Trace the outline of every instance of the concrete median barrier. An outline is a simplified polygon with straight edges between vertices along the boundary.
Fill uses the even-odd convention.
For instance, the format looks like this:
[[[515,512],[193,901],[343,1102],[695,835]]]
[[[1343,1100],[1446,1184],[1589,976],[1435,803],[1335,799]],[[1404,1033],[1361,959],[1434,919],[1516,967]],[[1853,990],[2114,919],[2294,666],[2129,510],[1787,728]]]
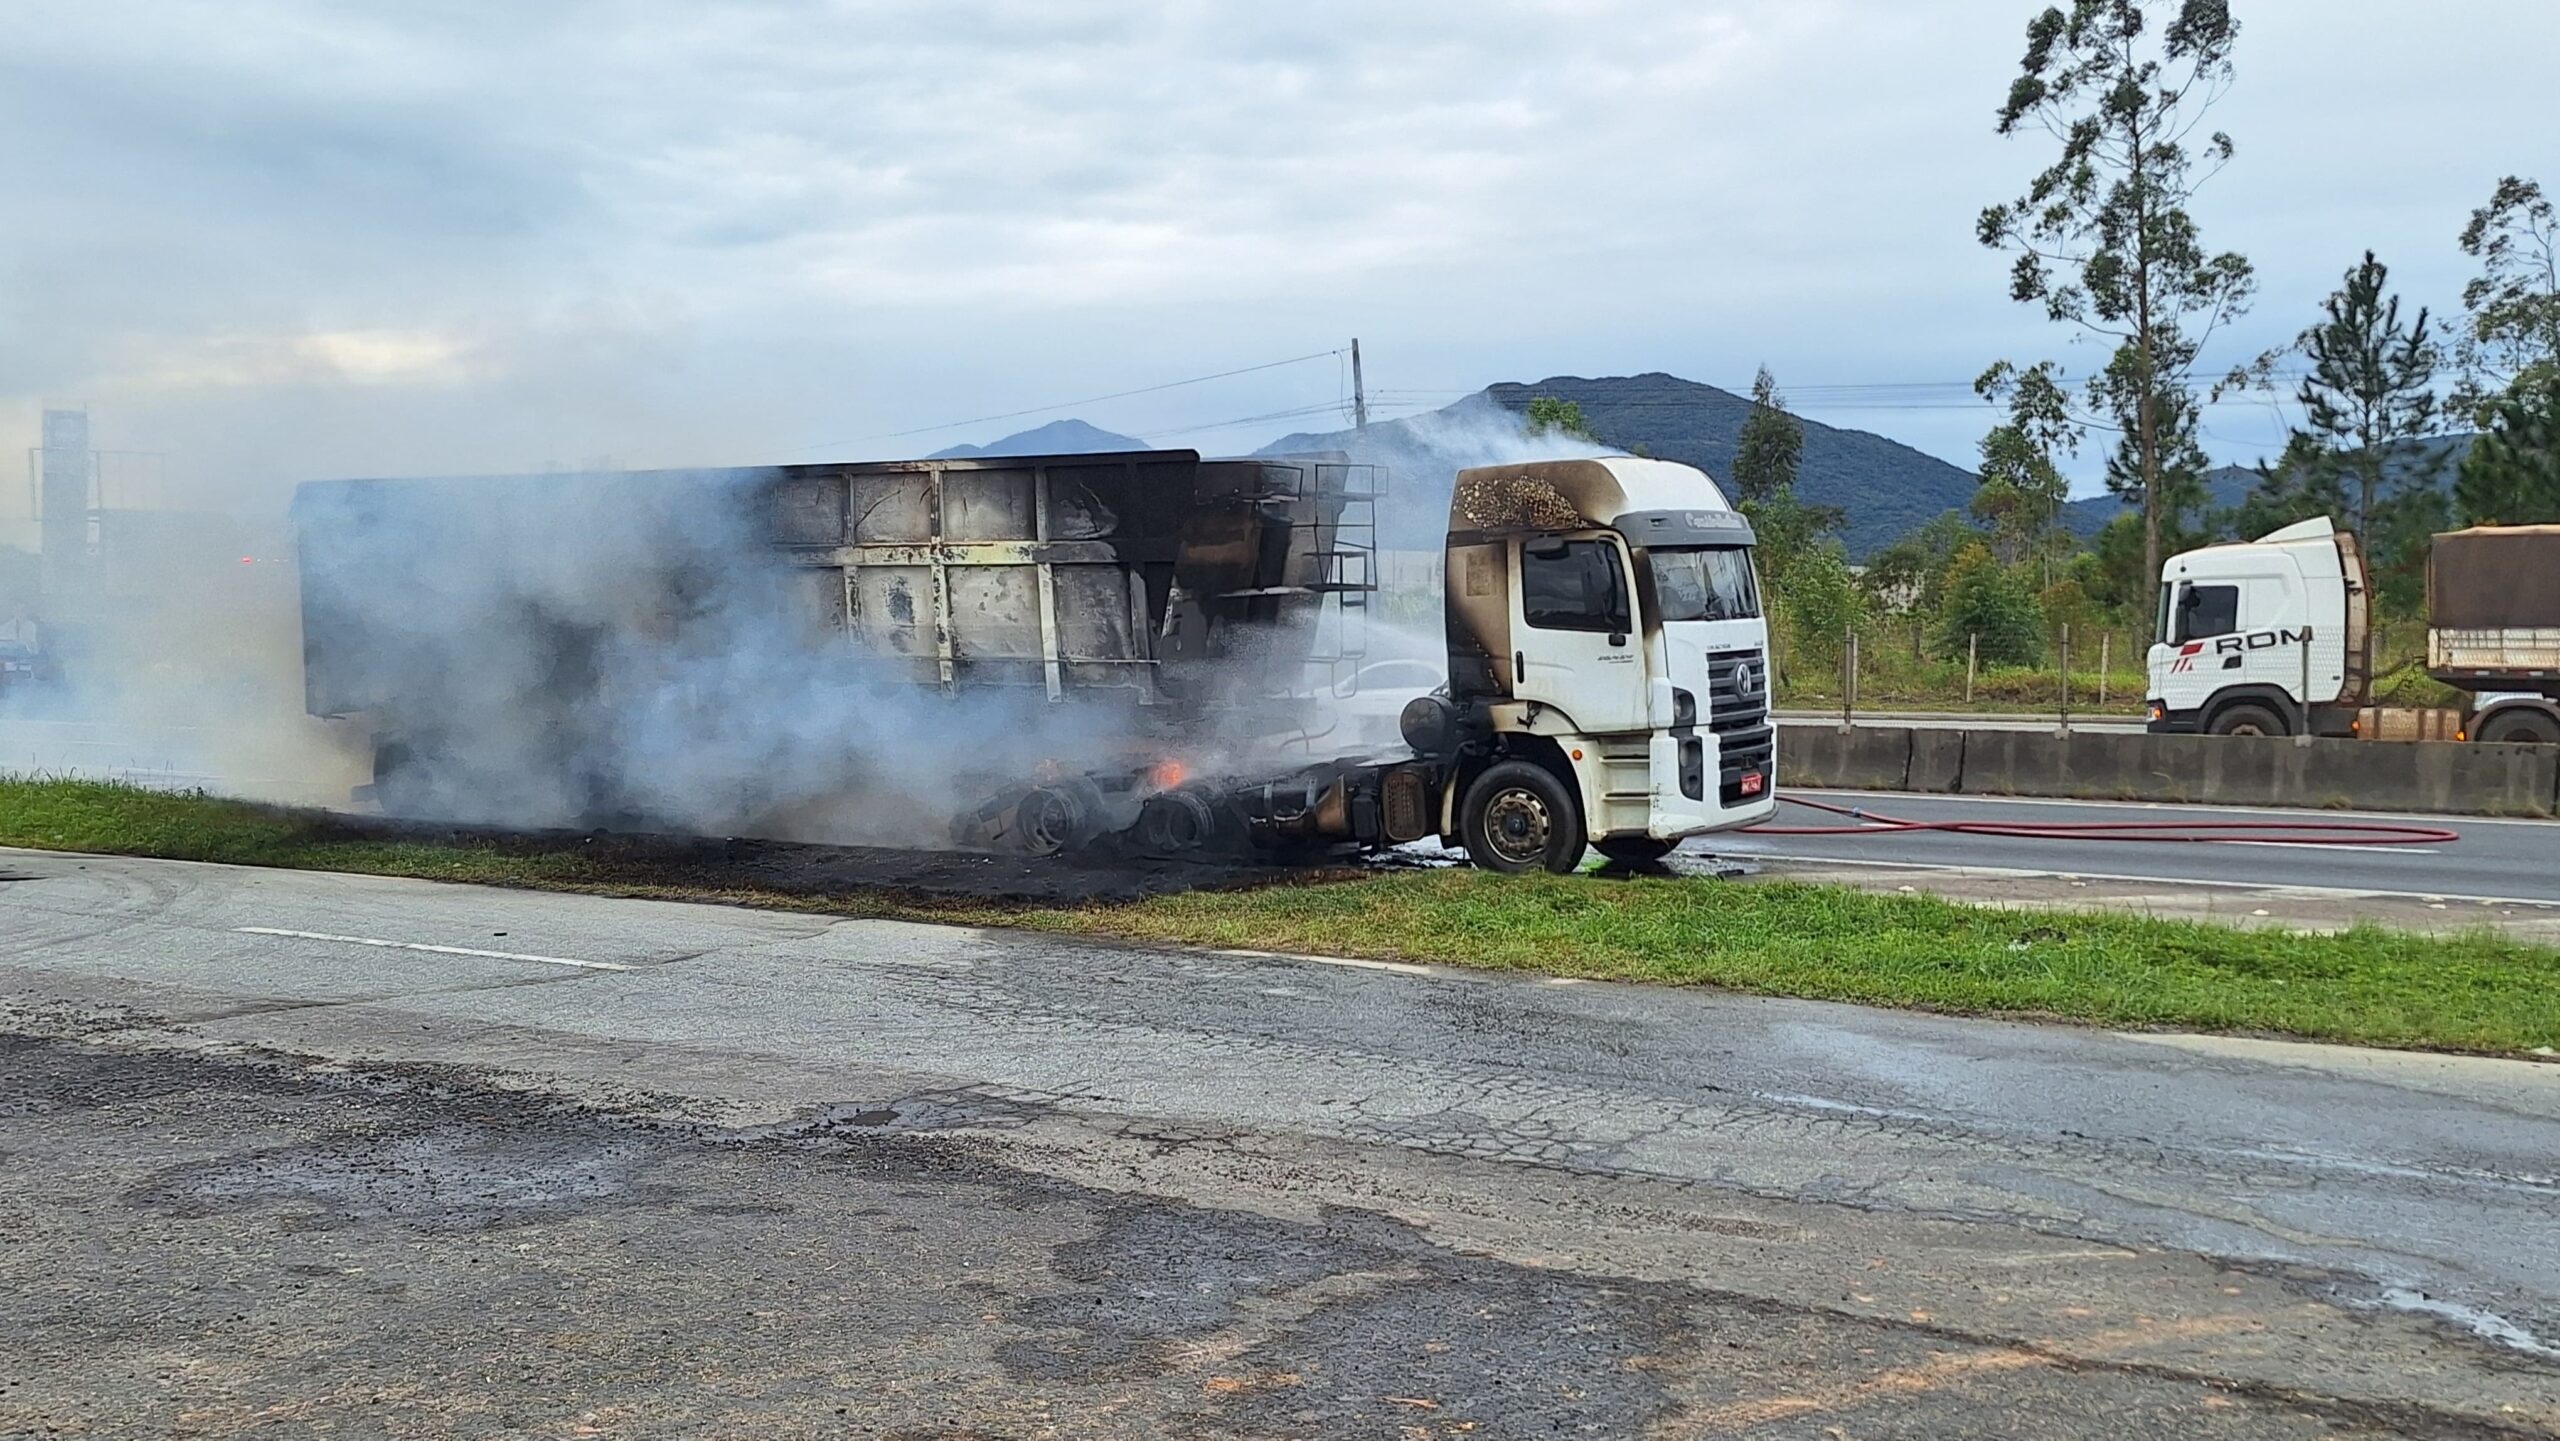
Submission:
[[[1779,783],[1859,789],[1900,790],[1908,788],[1914,731],[1900,727],[1861,727],[1845,731],[1835,724],[1782,724],[1779,751]]]
[[[1966,731],[1867,726],[1845,735],[1832,723],[1803,723],[1782,727],[1783,783],[1795,786],[2251,806],[2522,816],[2560,815],[2560,747],[2448,743],[2158,735],[2110,732]]]
[[[1964,770],[1967,731],[1946,729],[1913,729],[1911,736],[1911,754],[1906,789],[1917,792],[1950,793],[1961,790]]]

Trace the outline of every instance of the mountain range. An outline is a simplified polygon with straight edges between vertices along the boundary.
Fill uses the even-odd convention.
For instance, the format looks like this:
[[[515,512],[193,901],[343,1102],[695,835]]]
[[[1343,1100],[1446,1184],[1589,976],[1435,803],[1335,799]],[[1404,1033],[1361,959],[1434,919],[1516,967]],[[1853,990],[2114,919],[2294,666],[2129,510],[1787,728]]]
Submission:
[[[927,459],[950,459],[1052,454],[1096,454],[1141,451],[1152,448],[1146,441],[1102,430],[1079,419],[1063,419],[1021,432],[984,445],[959,445],[935,452]]]
[[[1535,383],[1498,383],[1437,410],[1350,430],[1287,434],[1253,453],[1260,456],[1336,453],[1386,469],[1390,488],[1379,508],[1379,540],[1388,547],[1438,548],[1455,471],[1472,466],[1591,453],[1589,444],[1560,437],[1527,438],[1520,421],[1532,398],[1552,397],[1578,404],[1603,448],[1693,464],[1720,480],[1728,478],[1751,400],[1719,388],[1657,372],[1625,377],[1551,377]],[[1978,482],[1973,472],[1880,435],[1798,417],[1805,436],[1796,491],[1806,502],[1839,508],[1845,519],[1842,533],[1850,558],[1859,561],[1937,516],[1969,505]],[[981,446],[955,446],[934,458],[1145,450],[1146,441],[1064,419]],[[2067,502],[2061,520],[2074,534],[2090,538],[2128,507],[2111,495]],[[2207,487],[2217,510],[2236,508],[2259,481],[2255,469],[2227,465],[2208,474]],[[2447,484],[2469,436],[2425,442],[2411,457],[2445,455],[2438,483]]]
[[[1265,447],[1261,454],[1335,450],[1389,465],[1394,490],[1381,520],[1387,544],[1411,543],[1412,534],[1428,538],[1443,528],[1449,484],[1456,468],[1532,457],[1521,452],[1517,418],[1537,396],[1577,403],[1603,446],[1697,466],[1718,479],[1728,476],[1751,400],[1718,388],[1658,372],[1628,377],[1552,377],[1532,384],[1500,383],[1434,413],[1374,424],[1368,430],[1294,434]],[[1837,507],[1845,514],[1844,539],[1853,558],[1862,557],[1948,509],[1967,505],[1976,485],[1973,473],[1878,434],[1834,427],[1799,417],[1805,435],[1796,491],[1809,503]]]

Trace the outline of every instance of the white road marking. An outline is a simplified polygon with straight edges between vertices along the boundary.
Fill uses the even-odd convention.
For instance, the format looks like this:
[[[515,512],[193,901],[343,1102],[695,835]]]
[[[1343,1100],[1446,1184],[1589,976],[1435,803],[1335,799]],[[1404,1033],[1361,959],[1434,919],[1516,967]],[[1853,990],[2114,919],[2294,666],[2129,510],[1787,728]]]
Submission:
[[[2195,802],[2163,802],[2045,797],[1967,795],[1958,793],[1805,788],[1780,792],[1815,797],[1850,797],[1929,804],[1970,805],[1983,807],[2036,806],[2098,810],[2123,809],[2181,812],[2222,817],[2267,815],[2313,817],[2333,822],[2343,820],[2370,820],[2382,823],[2452,826],[2560,827],[2560,821],[2546,818],[2491,817],[2392,812],[2362,812],[2262,806],[2218,806]]]
[[[2348,843],[2286,842],[2228,839],[2209,842],[2213,844],[2324,851],[2351,851],[2403,855],[2429,855],[2441,853],[2439,848],[2383,844]]]
[[[1234,948],[1208,949],[1207,954],[1245,959],[1290,961],[1421,976],[1439,976],[1442,972],[1429,965],[1317,954]],[[1469,977],[1452,976],[1444,978],[1460,979]]]
[[[628,964],[428,944],[266,927],[235,927],[236,933],[299,939],[323,942],[449,955],[547,964],[606,971],[629,971],[637,968]]]
[[[2560,909],[2560,901],[2387,889],[2326,887],[2263,882],[2116,873],[2082,870],[2036,869],[1919,861],[1860,858],[1756,850],[1714,849],[1702,853],[1720,859],[1785,862],[1888,870],[1939,871],[1994,878],[2089,880],[2220,889],[2267,894],[2346,899],[2396,899],[2473,903],[2488,906],[2507,906],[2546,911]]]

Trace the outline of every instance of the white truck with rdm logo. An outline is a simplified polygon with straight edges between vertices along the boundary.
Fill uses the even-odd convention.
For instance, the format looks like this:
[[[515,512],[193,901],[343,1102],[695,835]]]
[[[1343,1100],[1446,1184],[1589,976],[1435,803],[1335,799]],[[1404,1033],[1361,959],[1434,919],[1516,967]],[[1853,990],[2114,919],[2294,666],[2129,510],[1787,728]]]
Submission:
[[[2356,537],[2323,517],[2287,526],[2253,542],[2218,545],[2174,555],[2162,568],[2156,641],[2148,656],[2150,730],[2228,735],[2356,735],[2372,698],[2369,589],[2366,564]],[[2560,743],[2560,526],[2474,529],[2436,537],[2428,557],[2429,674],[2473,696],[2457,736],[2468,740]]]

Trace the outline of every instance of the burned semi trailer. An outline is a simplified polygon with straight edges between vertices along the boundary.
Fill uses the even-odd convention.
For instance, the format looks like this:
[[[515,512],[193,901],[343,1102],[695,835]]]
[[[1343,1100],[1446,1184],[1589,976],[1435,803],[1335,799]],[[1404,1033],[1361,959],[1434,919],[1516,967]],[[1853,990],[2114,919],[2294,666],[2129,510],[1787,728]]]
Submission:
[[[489,480],[328,482],[297,495],[309,710],[372,722],[378,800],[393,813],[465,820],[646,827],[911,843],[928,839],[1049,854],[1113,837],[1152,848],[1391,846],[1435,836],[1495,870],[1573,870],[1590,846],[1622,861],[1658,858],[1685,837],[1762,820],[1775,804],[1766,643],[1749,526],[1694,468],[1621,456],[1460,472],[1447,535],[1447,687],[1411,702],[1391,753],[1328,753],[1316,715],[1356,661],[1374,574],[1370,513],[1383,478],[1337,458],[1222,460],[1164,451]]]
[[[392,813],[462,820],[767,830],[914,839],[939,803],[1002,795],[1018,777],[1171,774],[1180,754],[1251,750],[1306,724],[1304,702],[1354,663],[1370,578],[1375,472],[1331,458],[1219,461],[1186,450],[639,473],[312,483],[296,494],[308,710],[369,723],[377,752],[373,797]],[[1135,782],[1100,787],[1112,804],[1072,818],[1040,805],[1042,846],[1133,818]],[[895,800],[885,817],[865,797]]]

